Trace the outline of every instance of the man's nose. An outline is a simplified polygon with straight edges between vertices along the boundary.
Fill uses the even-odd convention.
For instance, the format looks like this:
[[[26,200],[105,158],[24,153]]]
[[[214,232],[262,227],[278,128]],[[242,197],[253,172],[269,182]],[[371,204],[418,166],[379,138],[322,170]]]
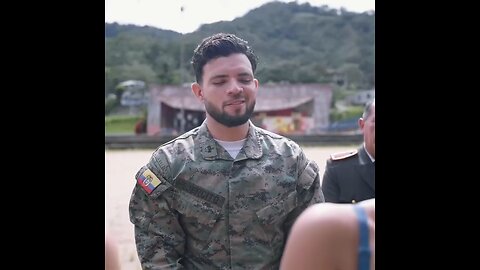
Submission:
[[[229,95],[230,94],[238,94],[238,93],[243,91],[243,89],[244,91],[243,86],[242,86],[237,82],[233,82],[229,87],[227,91]]]

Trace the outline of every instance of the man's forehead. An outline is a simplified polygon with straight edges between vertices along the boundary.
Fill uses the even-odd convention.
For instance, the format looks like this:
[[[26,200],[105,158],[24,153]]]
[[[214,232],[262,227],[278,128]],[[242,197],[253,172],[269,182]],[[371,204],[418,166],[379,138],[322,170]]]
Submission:
[[[206,63],[203,68],[203,72],[205,76],[207,73],[209,78],[213,77],[232,74],[240,74],[244,75],[248,74],[253,75],[252,68],[251,64],[246,56],[242,54],[232,55],[226,57],[222,57],[213,59]]]

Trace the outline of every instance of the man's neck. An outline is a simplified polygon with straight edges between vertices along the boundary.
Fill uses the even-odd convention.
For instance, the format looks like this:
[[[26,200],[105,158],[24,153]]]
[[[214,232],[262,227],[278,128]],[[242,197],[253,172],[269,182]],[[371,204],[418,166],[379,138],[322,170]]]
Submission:
[[[231,127],[224,126],[224,125],[219,123],[213,119],[207,116],[207,126],[209,131],[214,138],[219,140],[226,141],[236,141],[241,140],[246,138],[248,133],[249,127],[249,121],[239,126]]]

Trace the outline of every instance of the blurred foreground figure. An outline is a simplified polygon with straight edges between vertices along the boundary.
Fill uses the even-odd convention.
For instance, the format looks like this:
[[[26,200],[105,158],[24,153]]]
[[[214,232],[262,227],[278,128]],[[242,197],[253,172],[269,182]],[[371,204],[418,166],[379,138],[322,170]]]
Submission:
[[[118,245],[115,238],[109,233],[106,230],[105,235],[105,270],[119,270],[121,269],[120,265],[119,252]]]
[[[369,199],[356,204],[344,204],[324,203],[311,206],[300,215],[293,227],[285,248],[281,263],[281,270],[375,270],[375,199]]]

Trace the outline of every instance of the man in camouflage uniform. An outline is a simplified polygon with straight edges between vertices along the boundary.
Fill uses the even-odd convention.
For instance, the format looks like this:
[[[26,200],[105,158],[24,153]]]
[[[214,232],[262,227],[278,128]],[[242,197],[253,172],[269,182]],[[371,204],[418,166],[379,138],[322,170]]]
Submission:
[[[375,198],[375,100],[366,104],[362,117],[358,121],[360,128],[363,133],[364,141],[362,145],[356,150],[333,154],[327,161],[322,181],[322,189],[326,202],[341,203],[354,203],[373,198]]]
[[[148,163],[140,169],[136,175],[137,183],[133,191],[129,206],[131,222],[135,225],[135,235],[137,250],[143,269],[278,269],[285,242],[292,224],[301,212],[310,205],[324,201],[320,186],[318,167],[314,161],[308,160],[300,147],[294,141],[254,126],[249,119],[254,109],[258,83],[254,76],[257,59],[247,42],[231,34],[222,33],[205,38],[194,51],[192,62],[197,82],[192,84],[192,91],[205,106],[207,119],[199,126],[156,149]]]

